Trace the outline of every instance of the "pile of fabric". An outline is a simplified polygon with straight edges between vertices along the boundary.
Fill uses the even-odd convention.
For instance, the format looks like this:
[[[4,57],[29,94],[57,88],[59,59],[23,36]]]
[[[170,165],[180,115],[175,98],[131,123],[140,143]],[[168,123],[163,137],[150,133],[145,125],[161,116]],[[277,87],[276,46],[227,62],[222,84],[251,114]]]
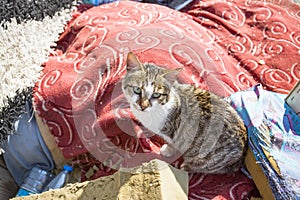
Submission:
[[[231,103],[239,112],[244,120],[249,132],[249,146],[264,170],[275,196],[284,198],[298,192],[290,188],[279,188],[279,183],[283,183],[288,187],[290,182],[297,183],[298,177],[284,172],[285,166],[279,164],[284,154],[297,155],[298,146],[286,141],[292,141],[298,144],[299,121],[290,109],[288,117],[274,119],[274,112],[267,112],[257,93],[272,96],[276,93],[287,94],[300,78],[299,52],[300,46],[298,31],[300,26],[299,6],[289,1],[270,3],[263,1],[238,0],[230,1],[217,0],[205,1],[194,2],[182,12],[162,6],[129,1],[115,2],[98,6],[81,5],[72,13],[72,17],[62,33],[54,49],[43,66],[41,76],[37,81],[41,64],[45,60],[39,60],[38,67],[31,63],[24,63],[26,67],[22,67],[17,62],[12,69],[23,72],[27,67],[35,69],[35,75],[25,79],[31,80],[26,86],[10,82],[19,78],[7,78],[7,87],[15,87],[9,92],[35,84],[33,95],[33,105],[36,113],[50,129],[58,147],[69,164],[81,168],[81,182],[112,174],[120,167],[132,167],[155,158],[159,158],[179,167],[181,161],[161,157],[157,152],[164,141],[157,136],[151,134],[134,118],[122,93],[120,84],[125,71],[125,59],[128,52],[132,51],[144,62],[151,62],[164,67],[175,68],[182,67],[183,70],[179,77],[181,82],[190,83],[211,91],[223,97],[231,97]],[[220,175],[190,174],[189,199],[245,199],[256,195],[257,190],[253,181],[241,172],[232,174]],[[254,98],[263,109],[255,124],[250,112],[254,105],[245,108],[243,102],[249,103],[249,95],[251,102]],[[281,171],[280,176],[264,156],[265,151],[271,152]],[[273,134],[280,139],[280,149],[274,142]],[[29,54],[33,58],[45,58],[44,54]],[[38,46],[45,48],[52,47],[52,42]],[[31,76],[30,72],[26,72],[21,78]],[[285,135],[293,136],[292,140],[285,139]],[[283,103],[282,97],[278,108],[282,109]],[[286,151],[286,147],[293,148],[292,153]],[[290,177],[284,181],[281,175]],[[262,121],[267,124],[267,128],[262,126]],[[286,123],[291,115],[293,120]],[[261,83],[261,88],[253,86]],[[4,61],[11,61],[11,56]],[[10,38],[7,32],[4,37]],[[270,127],[269,122],[276,124]],[[270,109],[275,108],[271,103]],[[5,123],[1,127],[8,127]],[[8,133],[3,131],[2,136]],[[13,119],[8,120],[13,124]]]
[[[300,199],[300,179],[299,174],[300,158],[300,119],[293,110],[286,104],[285,99],[286,95],[263,90],[260,84],[248,90],[239,92],[238,92],[230,96],[230,101],[232,105],[239,113],[242,117],[248,130],[249,141],[249,145],[258,163],[262,169],[269,183],[275,199]]]

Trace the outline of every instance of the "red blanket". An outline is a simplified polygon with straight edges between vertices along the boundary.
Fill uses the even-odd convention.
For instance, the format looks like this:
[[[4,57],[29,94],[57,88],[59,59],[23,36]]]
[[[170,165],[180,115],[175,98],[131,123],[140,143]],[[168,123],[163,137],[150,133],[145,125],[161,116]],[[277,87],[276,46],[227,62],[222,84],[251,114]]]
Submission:
[[[60,38],[55,54],[50,56],[44,68],[42,77],[36,85],[34,97],[35,109],[49,127],[65,157],[72,160],[72,165],[79,165],[82,169],[82,180],[91,179],[110,174],[120,167],[131,167],[154,158],[160,158],[178,167],[181,159],[163,159],[157,154],[159,146],[163,143],[161,139],[145,130],[132,115],[120,87],[120,83],[125,71],[125,58],[129,51],[135,52],[142,62],[152,62],[165,67],[184,67],[179,77],[182,82],[191,83],[214,92],[221,96],[227,96],[239,90],[245,89],[257,83],[261,83],[268,89],[280,92],[288,92],[300,77],[298,60],[299,54],[299,16],[291,10],[286,11],[280,7],[267,4],[263,8],[261,3],[245,2],[241,0],[237,3],[220,1],[200,2],[188,15],[161,6],[131,2],[117,2],[89,9],[83,13],[75,12],[73,18]],[[255,189],[254,183],[240,172],[228,175],[212,175],[190,174],[190,199],[243,199]],[[90,178],[85,175],[90,170],[95,172]]]

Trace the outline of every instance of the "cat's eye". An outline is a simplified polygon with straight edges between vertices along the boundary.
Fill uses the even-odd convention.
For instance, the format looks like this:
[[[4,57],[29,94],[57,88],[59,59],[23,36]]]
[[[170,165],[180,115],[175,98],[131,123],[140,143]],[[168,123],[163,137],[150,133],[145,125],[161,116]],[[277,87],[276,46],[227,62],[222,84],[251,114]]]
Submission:
[[[133,92],[136,94],[140,95],[141,93],[141,88],[136,86],[133,87]]]
[[[162,95],[159,93],[153,93],[152,97],[154,98],[158,98]]]

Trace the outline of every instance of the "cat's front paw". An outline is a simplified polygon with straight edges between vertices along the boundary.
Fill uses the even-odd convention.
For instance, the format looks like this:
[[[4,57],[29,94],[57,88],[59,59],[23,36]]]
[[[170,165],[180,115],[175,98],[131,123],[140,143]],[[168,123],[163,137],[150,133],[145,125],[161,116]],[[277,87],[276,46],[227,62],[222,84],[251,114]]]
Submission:
[[[160,149],[160,154],[165,157],[172,157],[174,155],[174,151],[172,147],[171,148],[168,144],[164,144]]]
[[[188,172],[192,172],[192,170],[190,166],[191,165],[189,165],[184,162],[180,165],[180,169]]]

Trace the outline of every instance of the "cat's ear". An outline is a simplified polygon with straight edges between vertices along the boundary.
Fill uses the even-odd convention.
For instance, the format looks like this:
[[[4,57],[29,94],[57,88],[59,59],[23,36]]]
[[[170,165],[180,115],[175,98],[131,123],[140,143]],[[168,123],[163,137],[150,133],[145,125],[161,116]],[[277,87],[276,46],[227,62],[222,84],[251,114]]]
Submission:
[[[162,74],[160,75],[162,76],[171,75],[175,75],[176,76],[179,72],[183,70],[183,68],[177,68],[173,69],[167,69],[163,70]]]
[[[129,52],[127,56],[127,61],[126,61],[127,63],[126,70],[129,71],[134,69],[139,70],[143,70],[144,72],[144,68],[142,64],[138,59],[134,53],[130,52]]]

